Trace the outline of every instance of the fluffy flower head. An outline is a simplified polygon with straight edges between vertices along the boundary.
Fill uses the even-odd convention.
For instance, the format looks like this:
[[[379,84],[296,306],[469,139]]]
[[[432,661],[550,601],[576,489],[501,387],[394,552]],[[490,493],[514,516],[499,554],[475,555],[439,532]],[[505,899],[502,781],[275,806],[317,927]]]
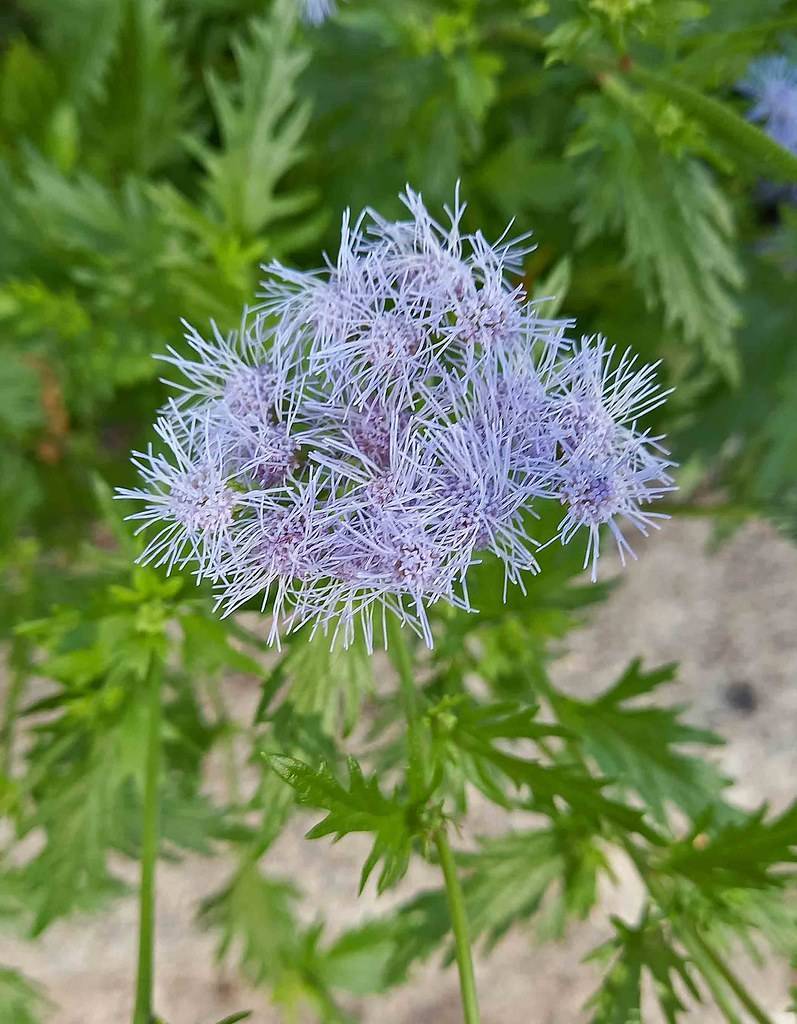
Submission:
[[[481,233],[465,234],[458,194],[443,223],[432,218],[419,195],[408,189],[402,198],[410,216],[393,223],[368,210],[353,223],[345,216],[338,257],[313,273],[270,265],[258,308],[245,312],[240,330],[206,339],[186,324],[186,347],[163,357],[178,376],[175,395],[156,426],[167,453],[149,451],[135,456],[145,486],[121,495],[143,500],[142,527],[159,527],[141,557],[170,567],[194,563],[197,579],[212,579],[225,613],[255,599],[272,612],[271,640],[308,622],[349,642],[360,627],[369,646],[387,614],[396,614],[432,644],[428,608],[440,600],[468,610],[467,569],[488,553],[503,562],[506,582],[520,585],[539,568],[535,554],[543,542],[587,533],[586,563],[596,574],[601,526],[607,524],[623,557],[632,551],[618,523],[621,518],[645,533],[659,518],[646,507],[671,488],[666,451],[637,423],[663,400],[653,368],[616,354],[601,338],[570,341],[571,321],[541,319],[516,277],[528,247],[526,238],[489,242]],[[545,498],[560,501],[564,511],[556,538],[534,538],[530,531],[535,504]]]

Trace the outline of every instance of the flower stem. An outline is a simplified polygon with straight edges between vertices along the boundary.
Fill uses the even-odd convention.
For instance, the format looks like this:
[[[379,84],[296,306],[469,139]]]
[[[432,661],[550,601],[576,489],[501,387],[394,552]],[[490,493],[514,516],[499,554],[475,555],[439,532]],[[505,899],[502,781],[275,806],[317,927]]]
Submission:
[[[463,892],[457,876],[455,861],[445,831],[441,828],[435,835],[435,842],[445,881],[448,902],[454,938],[465,1024],[479,1024],[480,1018],[467,919]]]
[[[389,653],[399,677],[403,706],[408,725],[411,729],[415,728],[418,716],[418,696],[413,672],[412,655],[401,626],[395,616],[391,616],[388,626]]]
[[[133,1024],[152,1024],[153,1018],[152,1008],[154,968],[155,900],[155,882],[159,827],[159,783],[161,752],[161,667],[154,655],[147,678],[147,734],[142,831],[137,980]]]
[[[480,1024],[480,1019],[464,896],[457,874],[455,861],[444,828],[439,828],[433,836],[444,878],[455,946],[465,1024]],[[408,780],[411,793],[417,798],[425,788],[422,773],[413,767],[413,763],[422,757],[422,748],[419,693],[415,684],[411,651],[399,623],[392,617],[388,627],[389,652],[399,677],[403,706],[408,729],[409,767]]]
[[[399,677],[402,706],[407,726],[407,781],[411,797],[416,800],[421,800],[426,790],[420,698],[414,677],[412,653],[401,626],[395,617],[391,615],[388,625],[389,654]]]
[[[773,1024],[772,1020],[766,1012],[760,1007],[752,996],[744,987],[722,958],[716,951],[703,937],[696,929],[692,934],[694,941],[700,951],[708,960],[714,969],[733,993],[739,1002],[758,1024]]]
[[[758,1024],[773,1024],[772,1020],[741,983],[714,948],[695,927],[683,927],[675,917],[671,926],[694,962],[698,966],[718,1005],[729,1024],[739,1024],[739,1018],[729,1005],[722,986],[725,986]],[[626,838],[624,844],[626,851],[635,865],[643,883],[652,897],[666,913],[670,903],[666,892],[661,885],[640,850]]]

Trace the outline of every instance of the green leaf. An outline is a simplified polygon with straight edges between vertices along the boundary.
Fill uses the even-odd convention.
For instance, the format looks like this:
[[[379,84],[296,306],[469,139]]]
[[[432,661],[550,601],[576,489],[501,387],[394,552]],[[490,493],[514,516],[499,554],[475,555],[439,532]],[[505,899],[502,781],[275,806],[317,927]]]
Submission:
[[[535,307],[536,315],[543,319],[551,319],[558,316],[566,300],[572,277],[572,261],[570,255],[565,255],[555,263],[544,279],[538,280],[535,285],[533,296]]]
[[[255,985],[267,982],[274,984],[279,980],[280,973],[288,967],[297,943],[298,923],[295,914],[299,892],[291,883],[264,876],[255,863],[246,860],[226,887],[203,903],[200,914],[201,923],[219,932],[218,957],[223,958],[235,949],[244,973]]]
[[[19,143],[20,138],[26,138],[40,145],[45,143],[53,111],[58,99],[58,80],[53,68],[39,51],[35,49],[23,38],[10,40],[0,62],[0,139],[10,147]]]
[[[797,864],[797,801],[780,815],[768,819],[766,805],[739,820],[715,828],[708,827],[671,846],[662,864],[662,870],[687,878],[704,894],[735,888],[766,888],[782,886],[795,873],[784,868]]]
[[[554,653],[554,643],[585,618],[585,611],[593,604],[605,599],[609,592],[607,584],[587,584],[583,582],[583,555],[575,544],[550,546],[540,553],[542,572],[534,579],[534,601],[518,587],[504,588],[504,567],[498,558],[486,558],[468,571],[468,589],[474,606],[479,608],[478,616],[445,608],[440,604],[434,606],[434,614],[441,618],[441,628],[431,655],[436,677],[441,680],[451,677],[459,680],[471,672],[484,679],[495,694],[528,703],[536,695],[538,686],[547,687],[548,664]],[[551,502],[542,502],[538,508],[539,522],[528,523],[531,534],[552,535],[561,517],[561,507]]]
[[[24,0],[24,6],[37,15],[43,30],[45,48],[58,69],[62,86],[72,100],[79,105],[102,94],[106,72],[117,42],[117,35],[124,11],[124,5],[118,0],[67,0],[54,4],[47,0]]]
[[[466,873],[464,887],[470,928],[474,936],[484,936],[491,948],[516,924],[523,923],[543,909],[542,931],[548,937],[561,937],[568,918],[585,919],[596,903],[598,875],[609,870],[606,860],[593,835],[574,818],[560,817],[549,828],[511,833],[496,838],[481,840],[478,852],[462,855],[458,859]],[[543,904],[546,895],[552,892],[555,898]]]
[[[496,739],[533,739],[568,735],[560,726],[533,722],[536,708],[507,704],[480,706],[470,700],[446,700],[437,711],[437,730],[443,758],[457,757],[467,778],[495,802],[510,805],[501,780],[509,780],[519,790],[528,789],[534,806],[545,813],[554,813],[558,801],[563,800],[595,828],[600,830],[603,821],[646,836],[652,841],[659,841],[657,834],[645,824],[640,812],[602,794],[606,780],[592,777],[576,765],[562,764],[547,764],[508,753],[492,741]]]
[[[223,958],[235,950],[245,976],[256,985],[269,984],[273,1001],[285,1010],[287,1020],[305,1019],[307,1009],[314,1011],[319,1018],[332,1024],[352,1024],[351,1020],[337,1005],[325,981],[324,954],[319,948],[320,927],[303,928],[296,916],[298,892],[291,884],[262,874],[254,862],[246,859],[227,886],[202,904],[200,919],[205,926],[219,931],[218,957]]]
[[[252,22],[250,41],[237,40],[233,45],[238,73],[237,82],[224,82],[214,71],[208,74],[208,86],[221,138],[221,147],[217,151],[197,141],[195,148],[207,171],[207,193],[230,230],[247,239],[253,238],[274,222],[304,212],[313,201],[312,192],[280,192],[281,179],[302,159],[304,151],[303,138],[309,122],[310,111],[308,101],[297,101],[297,80],[308,61],[308,52],[293,43],[297,10],[292,0],[278,0],[269,19]]]
[[[727,506],[718,506],[724,533],[751,515],[766,515],[788,536],[797,540],[797,418],[793,414],[797,382],[797,359],[794,348],[791,308],[795,284],[793,270],[797,244],[797,216],[784,206],[779,227],[762,254],[750,255],[748,267],[749,289],[744,298],[745,320],[752,328],[740,334],[744,392],[717,383],[710,389],[698,390],[699,412],[693,410],[674,446],[693,453],[702,470],[716,476],[727,496]]]
[[[591,959],[612,962],[600,988],[587,1005],[593,1012],[590,1024],[642,1024],[642,980],[645,973],[649,974],[657,1001],[667,1024],[677,1024],[678,1017],[687,1010],[677,989],[682,986],[695,1001],[700,1001],[700,995],[692,978],[689,963],[675,950],[663,925],[645,918],[638,927],[629,926],[614,917],[615,936],[592,953]]]
[[[241,1021],[249,1019],[252,1015],[253,1011],[245,1011],[239,1012],[226,1017],[216,1024],[239,1024]]]
[[[659,824],[667,824],[667,805],[672,803],[694,818],[719,799],[727,782],[702,754],[696,756],[682,752],[681,747],[715,745],[723,742],[710,732],[687,725],[681,721],[682,707],[640,707],[628,704],[636,697],[650,693],[674,679],[676,666],[667,665],[649,672],[643,671],[640,660],[632,662],[615,685],[595,700],[583,701],[557,694],[551,697],[560,723],[580,737],[585,753],[594,759],[603,774],[623,793],[636,793]]]
[[[561,936],[568,917],[585,918],[595,902],[598,873],[606,869],[605,860],[593,838],[575,818],[562,818],[550,828],[520,832],[481,841],[478,852],[458,855],[470,932],[474,940],[482,938],[491,949],[510,928],[524,923],[535,914],[541,914],[541,931],[546,935]],[[450,936],[450,919],[445,892],[441,889],[422,892],[390,914],[348,931],[328,952],[334,972],[338,954],[343,960],[343,987],[358,993],[380,992],[406,980],[411,965],[429,958]],[[447,961],[453,960],[453,950],[447,950]],[[345,971],[358,971],[352,980]]]
[[[788,182],[797,182],[797,156],[784,148],[758,127],[746,120],[725,104],[711,97],[704,95],[686,83],[676,80],[672,75],[656,73],[634,64],[630,72],[632,78],[640,84],[673,100],[688,113],[700,119],[713,130],[714,134],[728,143],[751,165],[756,166],[756,173],[763,177]]]
[[[0,366],[0,437],[4,434],[17,440],[24,438],[43,424],[44,416],[41,402],[42,382],[34,366],[11,353],[4,353]]]
[[[182,584],[178,577],[165,581],[150,569],[134,568],[129,575],[130,586],[111,584],[94,595],[96,609],[85,602],[80,613],[70,609],[28,625],[18,634],[36,642],[36,673],[52,681],[50,692],[26,711],[42,715],[31,728],[20,785],[19,834],[38,834],[40,841],[33,855],[14,870],[15,879],[25,892],[35,934],[60,916],[91,909],[125,889],[112,862],[116,852],[137,856],[141,846],[140,817],[148,720],[144,680],[154,661],[165,656],[177,608],[175,598]],[[176,678],[176,698],[167,678],[164,693],[163,773],[161,783],[163,852],[189,848],[208,853],[215,838],[247,837],[250,833],[220,811],[200,792],[202,761],[215,737],[204,721],[195,692]]]
[[[328,635],[318,634],[309,638],[300,634],[274,668],[264,684],[262,696],[255,720],[262,721],[275,698],[287,685],[289,689],[291,705],[301,714],[310,716],[317,715],[325,732],[331,736],[348,734],[358,719],[364,698],[374,691],[372,657],[361,640],[357,640],[345,650],[339,645],[331,649]]]
[[[506,805],[511,802],[505,790],[505,778],[514,776],[505,754],[490,741],[498,739],[513,740],[534,740],[564,734],[558,726],[535,721],[539,706],[511,701],[479,704],[474,700],[463,695],[456,697],[447,697],[429,710],[426,717],[431,726],[432,736],[431,756],[444,770],[448,769],[455,786],[458,777],[473,784],[494,802]],[[514,774],[520,772],[521,768],[516,768]]]
[[[731,208],[706,167],[693,158],[668,148],[634,98],[627,96],[622,86],[607,76],[603,85],[612,92],[584,101],[586,120],[572,142],[570,153],[584,155],[582,197],[574,215],[579,228],[578,243],[584,245],[608,233],[623,232],[627,263],[649,302],[663,308],[667,325],[682,331],[688,341],[699,343],[712,361],[731,377],[738,373],[732,338],[740,317],[736,294],[743,280],[734,249],[734,225]]]
[[[343,933],[324,954],[322,968],[327,984],[359,996],[375,994],[383,991],[389,986],[388,969],[395,947],[392,922],[377,920]]]
[[[159,169],[181,153],[180,136],[186,129],[187,104],[185,98],[186,75],[182,54],[177,46],[176,25],[167,15],[165,0],[119,0],[118,6],[123,11],[118,41],[108,68],[101,100],[93,106],[87,119],[87,142],[98,154],[97,161],[113,175],[148,174]]]
[[[366,948],[373,952],[373,959],[369,965],[370,973],[366,981],[366,991],[381,992],[407,980],[410,967],[417,962],[426,960],[438,949],[450,934],[450,914],[445,893],[441,888],[422,892],[390,914],[345,932],[340,941],[344,948],[356,951]]]
[[[364,888],[372,871],[382,862],[377,885],[379,894],[402,879],[408,868],[413,838],[421,831],[412,821],[412,809],[395,794],[391,797],[384,797],[376,777],[366,779],[358,762],[352,758],[348,758],[349,786],[342,785],[325,766],[316,769],[296,759],[273,754],[267,759],[275,772],[294,789],[299,805],[324,809],[329,813],[306,834],[311,839],[331,835],[336,839],[353,832],[373,833],[375,841],[361,872],[360,891]]]
[[[250,654],[233,645],[231,631],[227,622],[204,613],[188,611],[180,615],[180,625],[183,635],[183,663],[187,672],[210,677],[224,671],[231,671],[261,678],[265,671],[262,665]]]
[[[50,1008],[39,988],[16,971],[5,967],[0,967],[0,1020],[9,1024],[42,1024],[45,1012]]]

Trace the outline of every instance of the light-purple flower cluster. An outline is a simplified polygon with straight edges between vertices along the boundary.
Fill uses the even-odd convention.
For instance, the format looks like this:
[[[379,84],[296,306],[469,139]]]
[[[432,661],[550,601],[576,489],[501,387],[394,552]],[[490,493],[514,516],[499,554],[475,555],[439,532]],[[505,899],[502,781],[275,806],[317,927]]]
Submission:
[[[468,610],[467,569],[487,552],[503,561],[506,581],[518,584],[539,568],[534,554],[542,544],[529,533],[537,499],[557,499],[565,508],[557,536],[566,543],[583,527],[588,535],[586,561],[595,577],[601,525],[608,524],[622,556],[632,552],[617,523],[622,516],[644,533],[660,516],[646,507],[671,488],[668,454],[636,422],[664,400],[651,368],[626,355],[618,360],[602,339],[567,340],[571,321],[542,319],[520,285],[512,281],[528,251],[524,238],[490,244],[481,233],[463,234],[458,196],[445,225],[433,221],[419,195],[408,189],[402,197],[411,218],[392,223],[367,210],[354,224],[345,216],[337,261],[314,273],[269,266],[261,306],[245,313],[240,331],[206,340],[186,324],[190,356],[171,350],[165,358],[183,377],[156,428],[168,454],[151,449],[134,457],[146,486],[119,495],[144,501],[146,507],[132,517],[159,528],[141,558],[171,568],[194,562],[196,576],[213,580],[226,613],[256,598],[273,613],[270,641],[308,622],[350,643],[359,622],[368,646],[387,613],[396,614],[432,643],[427,607],[441,599]]]

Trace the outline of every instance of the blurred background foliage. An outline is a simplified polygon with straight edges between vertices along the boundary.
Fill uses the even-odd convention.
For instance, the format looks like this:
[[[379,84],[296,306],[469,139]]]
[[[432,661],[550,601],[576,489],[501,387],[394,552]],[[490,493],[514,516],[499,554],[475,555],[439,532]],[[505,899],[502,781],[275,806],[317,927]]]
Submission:
[[[338,16],[317,29],[302,24],[298,2],[265,3],[254,0],[29,0],[5,5],[0,26],[0,407],[3,546],[7,551],[21,534],[72,547],[97,515],[88,483],[96,470],[116,482],[126,477],[126,455],[161,398],[153,355],[180,337],[179,316],[232,328],[255,295],[259,263],[274,257],[312,266],[322,248],[333,251],[342,208],[371,205],[390,215],[398,212],[396,193],[408,180],[435,205],[450,199],[457,178],[470,204],[470,221],[497,235],[511,217],[539,243],[526,265],[526,284],[533,295],[552,295],[585,334],[601,330],[616,344],[663,360],[664,375],[677,389],[660,422],[674,437],[688,500],[707,487],[729,518],[761,511],[797,531],[795,405],[797,369],[791,338],[797,219],[777,191],[760,184],[761,165],[733,138],[663,91],[640,86],[633,62],[743,112],[746,101],[733,89],[755,54],[784,47],[796,16],[787,1],[704,3],[655,0],[555,0],[551,3],[467,2],[343,3]]]
[[[229,726],[223,709],[207,718],[196,689],[230,667],[262,676],[263,669],[206,618],[202,595],[142,571],[129,578],[129,540],[110,508],[107,486],[129,481],[128,451],[143,444],[163,392],[153,355],[180,341],[179,317],[232,329],[256,294],[260,263],[274,258],[313,267],[324,249],[334,254],[342,210],[368,205],[396,216],[398,190],[409,181],[433,207],[451,200],[457,179],[469,204],[467,223],[497,237],[510,219],[538,242],[524,269],[525,288],[556,313],[656,361],[674,394],[655,418],[681,465],[678,513],[714,516],[721,531],[762,514],[797,541],[797,213],[793,191],[776,180],[796,175],[753,146],[741,123],[749,102],[736,87],[752,59],[767,52],[797,53],[797,4],[790,0],[342,0],[337,14],[319,28],[305,24],[298,0],[6,0],[0,11],[0,557],[6,582],[0,604],[11,681],[3,727],[4,805],[21,835],[42,828],[48,839],[33,862],[4,876],[0,914],[26,918],[31,932],[122,888],[107,872],[108,850],[136,853],[136,832],[137,750],[142,649],[182,636],[169,691],[170,845],[203,850],[218,840],[235,843],[240,865],[226,889],[202,911],[227,945],[242,942],[244,968],[255,981],[269,981],[286,1006],[308,999],[324,1020],[344,1020],[327,986],[333,976],[358,993],[377,983],[356,970],[365,949],[383,953],[383,985],[400,980],[423,948],[407,948],[408,927],[437,945],[433,895],[383,924],[327,946],[318,931],[294,925],[295,889],[261,876],[254,866],[290,811],[285,785],[268,772],[247,807],[269,808],[254,829],[235,812],[222,815],[199,791],[199,764]],[[500,589],[485,567],[478,620],[447,616],[427,695],[433,704],[474,667],[487,679],[495,699],[515,699],[532,684],[577,731],[579,708],[550,695],[545,667],[550,648],[604,591],[575,584],[579,554],[552,551],[531,603],[516,593],[506,609],[492,599]],[[336,759],[332,738],[347,733],[371,684],[366,659],[354,650],[343,674],[336,659],[317,644],[289,650],[266,682],[255,732],[257,748]],[[485,865],[559,857],[574,886],[561,913],[581,914],[591,905],[599,862],[588,827],[562,819],[531,846],[486,849],[470,862],[476,929],[495,940],[512,922],[478,917],[478,906],[494,906],[502,876],[479,871]],[[695,764],[666,760],[665,782],[641,769],[635,789],[660,818],[665,796],[696,816],[692,786],[720,801],[721,783]],[[20,779],[10,774],[12,726],[33,669],[58,683]],[[480,767],[466,743],[446,784],[449,797],[463,804],[465,778],[500,796],[495,766]],[[613,950],[668,949],[660,920],[618,933]],[[38,996],[18,977],[0,974],[0,1020],[6,1003],[19,1021]],[[286,678],[294,681],[289,714],[272,703]],[[708,741],[669,721],[673,741]],[[585,857],[575,874],[569,859],[575,834]],[[545,887],[528,891],[525,913],[532,914]],[[396,764],[401,752],[384,749],[384,765]],[[471,664],[469,633],[482,653]],[[681,968],[668,951],[664,973]]]

